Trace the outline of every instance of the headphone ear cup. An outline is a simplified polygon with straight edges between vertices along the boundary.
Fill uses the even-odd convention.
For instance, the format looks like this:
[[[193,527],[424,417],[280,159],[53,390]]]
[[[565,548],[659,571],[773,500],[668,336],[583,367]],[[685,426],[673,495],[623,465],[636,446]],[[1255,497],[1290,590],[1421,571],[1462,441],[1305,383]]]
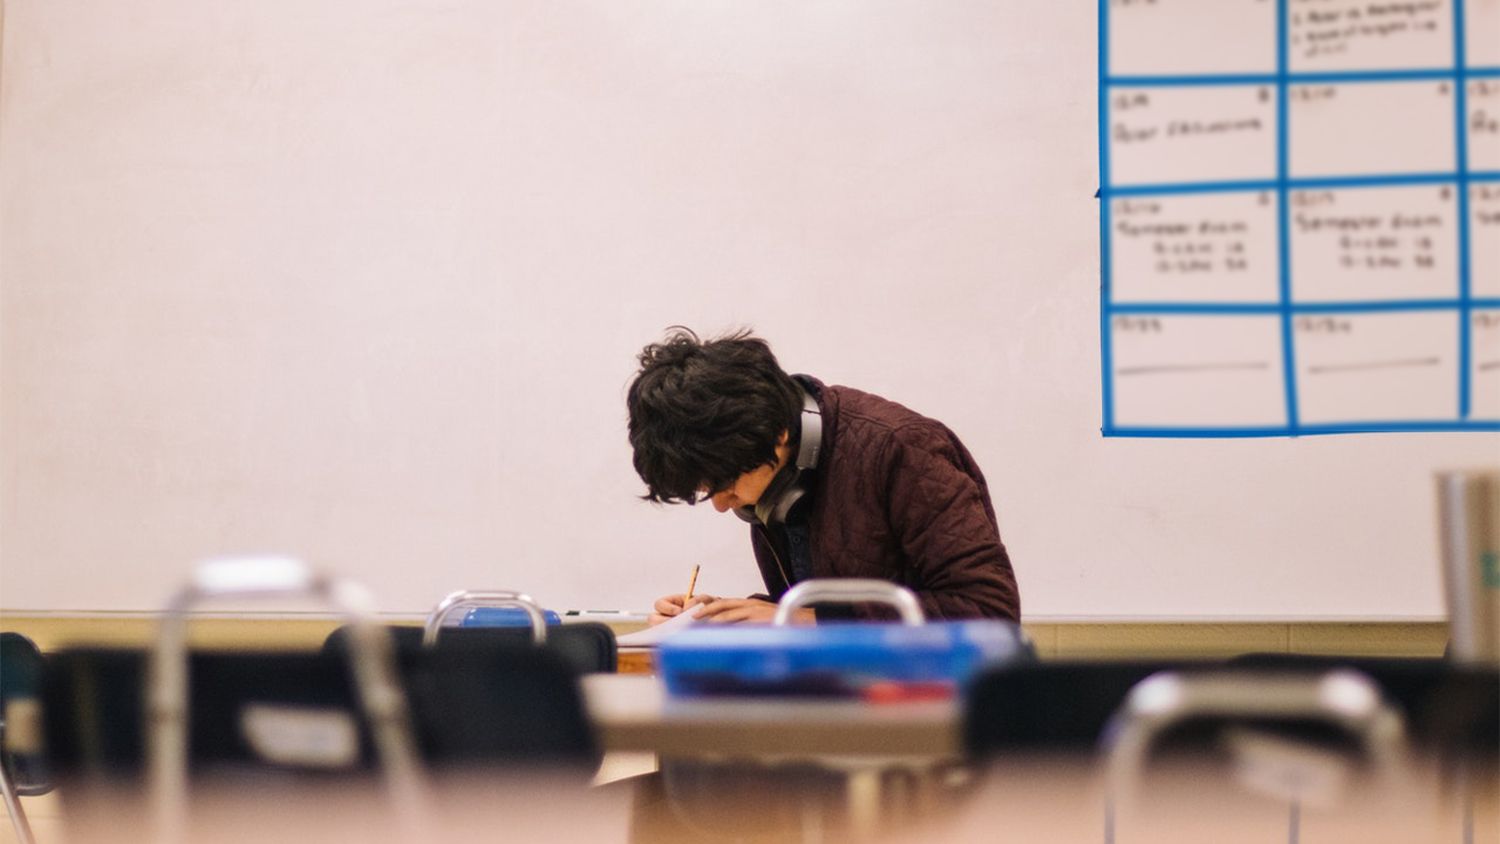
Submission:
[[[784,522],[791,509],[808,492],[803,485],[802,471],[817,467],[822,437],[822,422],[821,413],[815,399],[803,388],[803,406],[798,453],[795,460],[787,463],[776,473],[753,507],[739,508],[736,512],[742,520],[749,522],[758,521],[766,525]]]
[[[804,494],[799,484],[800,469],[789,463],[778,471],[759,498],[753,509],[755,517],[762,523],[768,525],[783,521],[792,504]]]
[[[803,406],[798,451],[795,460],[788,463],[779,470],[758,500],[754,508],[754,516],[765,525],[784,522],[791,509],[807,492],[803,484],[802,471],[816,468],[822,443],[822,422],[821,413],[815,399],[803,388],[802,392]]]
[[[768,514],[767,524],[785,522],[787,516],[794,506],[806,493],[798,478],[782,494],[772,505]]]

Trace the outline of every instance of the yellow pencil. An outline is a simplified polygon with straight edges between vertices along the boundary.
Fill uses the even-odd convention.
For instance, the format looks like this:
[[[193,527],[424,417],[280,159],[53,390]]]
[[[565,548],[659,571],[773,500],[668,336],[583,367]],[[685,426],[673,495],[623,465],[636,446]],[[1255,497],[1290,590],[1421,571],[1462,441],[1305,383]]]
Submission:
[[[692,571],[689,586],[685,595],[683,603],[685,608],[693,595],[696,582],[701,565],[695,564]]]

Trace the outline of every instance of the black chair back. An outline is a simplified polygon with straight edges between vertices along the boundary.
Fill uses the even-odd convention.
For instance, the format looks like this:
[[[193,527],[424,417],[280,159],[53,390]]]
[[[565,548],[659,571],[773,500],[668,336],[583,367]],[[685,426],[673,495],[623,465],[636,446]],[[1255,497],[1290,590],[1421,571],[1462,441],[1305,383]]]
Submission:
[[[29,638],[15,632],[0,632],[0,796],[19,844],[32,844],[35,840],[24,808],[19,797],[43,795],[52,789],[52,778],[39,735],[41,727],[39,695],[43,660],[41,652]]]
[[[322,653],[194,653],[189,659],[189,767],[193,777],[254,774],[262,779],[350,776],[372,772],[375,762],[370,727],[358,704],[347,661],[339,655]],[[460,650],[400,650],[398,661],[419,753],[432,770],[498,766],[539,766],[573,768],[592,773],[601,758],[573,671],[558,655],[534,649],[477,647]],[[44,690],[47,745],[61,779],[138,780],[144,771],[146,740],[143,700],[148,656],[141,651],[85,649],[58,653],[49,667]]]
[[[976,679],[971,688],[965,722],[965,746],[974,757],[1013,752],[1095,752],[1109,719],[1135,684],[1161,670],[1296,671],[1317,675],[1338,668],[1353,669],[1370,677],[1405,721],[1408,739],[1415,750],[1442,759],[1464,759],[1494,768],[1500,755],[1500,670],[1431,659],[1312,656],[1281,654],[1249,654],[1221,663],[1202,661],[1059,661],[997,667]]]
[[[617,669],[618,651],[615,633],[606,625],[593,622],[584,622],[549,626],[542,649],[556,653],[579,673],[614,673]],[[442,648],[477,646],[482,647],[499,646],[521,648],[535,648],[530,627],[444,627],[437,636],[437,647]],[[405,624],[388,626],[399,650],[418,649],[422,647],[423,629]],[[346,625],[333,631],[323,645],[324,653],[346,654],[350,632]]]
[[[0,761],[10,778],[10,784],[18,796],[35,796],[47,793],[53,787],[47,759],[42,751],[40,736],[40,700],[44,658],[37,646],[26,636],[13,632],[0,632]],[[28,723],[9,724],[6,719],[11,716],[20,716],[28,719]]]
[[[1214,665],[1206,662],[1160,661],[1055,661],[1000,666],[977,677],[969,688],[964,723],[965,748],[970,757],[981,759],[1000,754],[1095,753],[1106,726],[1133,686],[1151,675],[1163,670],[1183,670]]]

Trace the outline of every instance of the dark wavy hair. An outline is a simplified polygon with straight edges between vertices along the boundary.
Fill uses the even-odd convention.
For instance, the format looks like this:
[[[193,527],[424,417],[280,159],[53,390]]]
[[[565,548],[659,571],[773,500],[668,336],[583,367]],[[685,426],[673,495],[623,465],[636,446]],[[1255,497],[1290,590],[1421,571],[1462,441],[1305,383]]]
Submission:
[[[672,326],[663,342],[647,345],[638,356],[640,368],[628,390],[629,434],[635,469],[649,490],[644,499],[661,503],[696,503],[704,490],[710,493],[729,487],[741,474],[776,462],[776,445],[783,432],[789,432],[789,443],[795,448],[802,399],[799,386],[779,365],[768,344],[746,329],[704,342],[688,328]]]

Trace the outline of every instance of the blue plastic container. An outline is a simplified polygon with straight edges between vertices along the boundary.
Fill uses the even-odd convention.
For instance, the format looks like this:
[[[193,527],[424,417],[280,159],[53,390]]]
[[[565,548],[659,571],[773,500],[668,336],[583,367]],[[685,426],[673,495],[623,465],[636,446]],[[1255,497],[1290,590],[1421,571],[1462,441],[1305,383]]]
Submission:
[[[530,627],[530,618],[525,610],[514,607],[480,607],[469,610],[462,618],[459,627]],[[559,615],[551,610],[544,610],[543,614],[547,625],[557,625],[561,623]]]
[[[902,687],[956,690],[984,666],[1035,659],[1034,649],[1017,625],[1001,621],[932,622],[918,627],[892,623],[836,623],[813,626],[699,625],[677,634],[659,645],[656,664],[670,694],[678,696],[733,695],[757,694],[858,697],[877,687]]]

